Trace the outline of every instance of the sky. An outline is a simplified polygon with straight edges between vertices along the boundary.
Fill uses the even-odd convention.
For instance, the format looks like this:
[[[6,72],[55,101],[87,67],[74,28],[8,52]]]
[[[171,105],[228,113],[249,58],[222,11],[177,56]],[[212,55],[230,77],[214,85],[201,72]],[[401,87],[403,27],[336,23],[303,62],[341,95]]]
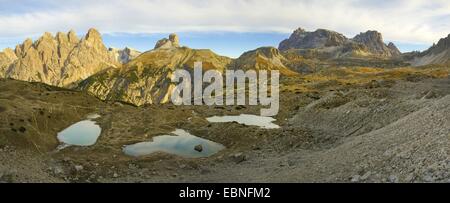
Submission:
[[[169,33],[178,33],[181,44],[193,48],[208,48],[222,55],[236,57],[246,51],[263,46],[277,46],[280,41],[286,38],[298,27],[313,31],[319,28],[334,30],[343,34],[350,38],[361,32],[376,30],[383,34],[385,42],[394,42],[402,52],[425,49],[450,33],[450,0],[444,0],[303,0],[111,0],[22,0],[18,1],[8,0],[0,0],[0,48],[13,47],[28,37],[35,39],[47,31],[51,32],[75,30],[80,36],[85,34],[92,26],[100,31],[107,46],[120,48],[127,46],[143,51],[152,49],[157,40],[168,36]]]

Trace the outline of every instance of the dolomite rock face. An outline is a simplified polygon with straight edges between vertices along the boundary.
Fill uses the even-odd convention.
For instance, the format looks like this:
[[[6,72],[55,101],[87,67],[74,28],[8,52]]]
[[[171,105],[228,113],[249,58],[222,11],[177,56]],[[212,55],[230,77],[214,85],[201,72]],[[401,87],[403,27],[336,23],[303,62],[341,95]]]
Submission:
[[[450,62],[450,34],[445,38],[443,38],[439,40],[437,44],[435,44],[427,50],[423,52],[417,54],[410,62],[412,65],[417,66],[433,64],[449,64]]]
[[[332,31],[324,29],[319,29],[313,32],[308,32],[301,28],[299,28],[291,34],[290,38],[285,40],[280,43],[279,48],[282,52],[292,48],[299,49],[305,49],[322,48],[336,46],[342,46],[349,40],[345,36],[339,33]]]
[[[178,47],[180,46],[179,44],[179,40],[178,36],[174,33],[173,33],[169,35],[169,39],[172,43],[173,45]]]
[[[113,56],[115,60],[123,64],[127,63],[141,54],[141,52],[131,48],[127,47],[126,47],[123,49],[110,48],[109,51]]]
[[[334,31],[323,29],[319,29],[313,32],[308,32],[301,28],[295,30],[288,39],[282,41],[279,46],[279,50],[284,52],[291,51],[296,51],[304,55],[308,55],[317,58],[333,58],[356,57],[368,57],[389,58],[398,57],[401,53],[393,43],[385,44],[382,37],[381,33],[374,31],[368,31],[364,33],[361,33],[351,39],[348,38],[341,34]]]
[[[155,46],[155,49],[165,49],[178,48],[180,47],[179,43],[179,39],[177,35],[175,34],[170,34],[169,39],[165,38],[158,41]]]
[[[0,52],[0,77],[5,77],[5,74],[6,72],[14,61],[17,60],[17,57],[13,50],[9,48],[7,48]]]
[[[390,51],[393,56],[398,56],[402,54],[399,49],[398,49],[394,43],[390,42],[389,42],[387,46],[388,47]]]
[[[160,40],[155,47],[156,49],[145,52],[140,55],[126,64],[122,68],[116,69],[112,68],[94,75],[79,84],[78,89],[87,91],[90,93],[103,100],[121,101],[133,104],[138,106],[146,104],[151,104],[166,103],[170,101],[171,93],[175,86],[171,81],[173,73],[176,69],[184,69],[192,72],[195,62],[199,61],[203,62],[203,70],[214,69],[220,71],[225,70],[231,62],[230,58],[218,55],[207,49],[191,49],[187,47],[179,47],[177,35],[171,35],[169,39]]]
[[[87,91],[103,100],[120,101],[130,103],[138,106],[146,104],[154,104],[170,102],[171,93],[175,86],[171,81],[174,71],[178,69],[184,69],[192,72],[194,67],[194,62],[202,62],[203,67],[203,71],[212,70],[223,72],[228,69],[251,70],[279,70],[281,75],[290,76],[299,75],[284,65],[287,61],[281,54],[279,50],[273,47],[264,47],[251,51],[245,53],[237,59],[233,60],[227,57],[217,55],[210,50],[204,49],[191,49],[187,47],[181,47],[178,43],[178,37],[173,34],[167,39],[163,39],[157,42],[155,49],[141,54],[136,58],[132,60],[119,69],[110,69],[94,75],[81,83],[78,88]]]
[[[22,44],[16,46],[14,52],[15,56],[7,57],[12,61],[7,68],[2,68],[2,76],[19,80],[39,82],[62,87],[71,87],[86,78],[98,72],[110,67],[116,67],[117,63],[103,43],[100,33],[94,29],[90,29],[84,38],[80,40],[73,30],[67,33],[58,32],[55,37],[50,33],[46,33],[34,42],[30,39],[25,40]],[[1,60],[3,65],[5,60]]]
[[[376,31],[368,31],[364,33],[361,33],[353,38],[352,40],[358,43],[362,44],[366,46],[368,51],[372,54],[383,57],[393,57],[398,56],[401,54],[400,52],[395,45],[391,42],[387,46],[383,41],[382,34]]]
[[[274,70],[278,70],[280,73],[280,75],[291,76],[297,75],[299,74],[289,69],[285,64],[287,64],[287,60],[280,52],[277,48],[271,47],[262,47],[255,50],[249,51],[243,54],[233,62],[230,68],[238,70],[268,70],[266,71]]]

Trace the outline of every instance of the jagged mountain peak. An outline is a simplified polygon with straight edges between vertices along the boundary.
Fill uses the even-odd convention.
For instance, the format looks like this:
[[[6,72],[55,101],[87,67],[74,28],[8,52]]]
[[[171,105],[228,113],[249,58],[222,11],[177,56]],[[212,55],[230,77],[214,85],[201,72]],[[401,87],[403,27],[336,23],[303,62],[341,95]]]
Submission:
[[[10,55],[15,54],[13,49],[9,48],[6,48],[2,50],[3,53],[12,54]]]
[[[93,28],[90,28],[85,36],[85,39],[89,40],[90,39],[96,39],[101,38],[101,34],[100,33],[97,29]]]
[[[6,72],[9,68],[10,64],[14,61],[17,60],[17,57],[13,49],[9,48],[5,48],[1,53],[0,51],[0,77],[4,77],[6,73]]]
[[[445,50],[450,49],[450,33],[447,37],[443,38],[440,39],[437,44],[435,44],[428,50],[425,52],[435,52],[433,53],[441,52]]]
[[[32,49],[33,44],[33,40],[31,38],[27,38],[22,42],[24,43],[16,45],[15,49],[15,53],[18,57],[23,56],[25,52],[29,50],[31,47]]]
[[[435,44],[425,51],[416,55],[416,57],[411,60],[410,63],[415,66],[427,65],[432,64],[446,64],[450,63],[450,33],[447,37],[443,38],[440,39],[437,44]]]
[[[391,51],[391,53],[392,53],[396,56],[398,56],[402,54],[401,52],[393,42],[389,42],[387,46]]]
[[[69,42],[74,43],[78,42],[79,40],[78,36],[77,36],[75,31],[74,30],[70,30],[67,35],[69,40]]]
[[[30,38],[26,38],[22,45],[22,48],[25,50],[31,47],[32,47],[33,43],[33,40]]]
[[[179,38],[177,34],[173,33],[169,35],[169,39],[173,44],[178,45],[179,45]]]
[[[368,48],[368,51],[376,55],[384,57],[393,57],[398,56],[401,54],[399,50],[397,48],[392,42],[388,45],[385,44],[383,38],[382,34],[380,32],[373,30],[369,30],[367,31],[359,34],[355,36],[352,40],[356,42],[360,43],[364,45]]]
[[[171,34],[170,34],[168,39],[166,38],[164,38],[158,41],[156,44],[154,49],[167,49],[176,48],[180,47],[179,42],[179,38],[177,34],[173,33]]]
[[[295,30],[294,29],[294,33],[302,33],[306,32],[306,30],[300,27],[298,28]]]
[[[53,34],[49,32],[44,32],[44,33],[41,38],[48,38],[53,39]]]
[[[10,67],[6,70],[2,70],[3,77],[11,78],[20,80],[40,82],[52,85],[65,87],[73,85],[93,74],[106,68],[115,66],[116,62],[103,44],[100,33],[94,29],[90,29],[84,38],[80,42],[74,31],[70,31],[66,34],[58,31],[54,37],[50,32],[46,32],[34,42],[29,38],[25,40],[22,44],[16,46],[15,51],[16,58],[6,66]]]
[[[110,50],[109,51],[117,61],[123,64],[127,63],[133,59],[137,57],[141,54],[141,52],[137,50],[132,48],[126,47],[122,49],[112,47],[108,49]]]
[[[289,38],[281,42],[278,48],[282,51],[295,50],[302,50],[302,52],[312,50],[316,54],[326,57],[331,57],[335,58],[352,56],[367,57],[367,56],[384,57],[395,57],[400,55],[400,51],[396,48],[394,44],[386,45],[383,41],[382,34],[377,31],[371,30],[361,33],[350,39],[338,32],[326,29],[318,29],[312,32],[308,32],[301,28],[299,28],[293,32]]]
[[[56,39],[57,38],[53,37],[52,33],[48,32],[46,32],[39,38],[33,43],[33,45],[36,49],[40,44],[45,43],[52,43],[56,45],[57,43]]]
[[[304,49],[323,48],[333,46],[339,46],[344,44],[348,39],[343,35],[334,31],[329,30],[325,29],[317,29],[316,31],[310,32],[306,31],[301,28],[299,28],[293,32],[289,38],[281,42],[279,46],[279,50],[284,51],[291,49]]]
[[[369,38],[370,39],[374,39],[378,40],[383,41],[383,38],[381,33],[375,30],[369,30],[365,32],[362,32],[354,37],[354,40],[361,39],[365,39]]]
[[[371,30],[369,30],[365,32],[362,32],[354,37],[352,40],[359,43],[366,44],[374,44],[382,46],[380,45],[385,45],[384,43],[382,34],[380,32]]]
[[[61,32],[57,32],[55,37],[58,42],[61,43],[68,42],[68,34]]]
[[[106,47],[104,46],[103,41],[101,35],[96,29],[92,28],[90,28],[85,36],[82,41],[85,45],[90,46],[96,47],[103,50],[107,51]]]
[[[211,51],[206,49],[191,49],[187,47],[180,47],[176,46],[176,38],[171,37],[155,49],[141,54],[126,64],[122,68],[116,69],[111,69],[94,75],[79,84],[79,89],[87,91],[101,99],[121,101],[138,105],[161,103],[168,103],[174,85],[171,81],[172,74],[177,69],[193,70],[194,63],[200,61],[203,63],[203,71],[212,69],[222,71],[226,69],[231,62],[230,58],[218,55]]]
[[[66,33],[64,32],[58,31],[54,37],[58,42],[59,43],[78,43],[80,41],[75,31],[73,30],[71,30]],[[50,34],[51,36],[51,33]]]
[[[286,59],[280,52],[277,48],[273,47],[261,47],[254,50],[249,51],[244,53],[231,64],[231,68],[234,69],[251,70],[249,69],[262,70],[279,70],[281,75],[293,76],[298,74],[291,70],[285,65]]]

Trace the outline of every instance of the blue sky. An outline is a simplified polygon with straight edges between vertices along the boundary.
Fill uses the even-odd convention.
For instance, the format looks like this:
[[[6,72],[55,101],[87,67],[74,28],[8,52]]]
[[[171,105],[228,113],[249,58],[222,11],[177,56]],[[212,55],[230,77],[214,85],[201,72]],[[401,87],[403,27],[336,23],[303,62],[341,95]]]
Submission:
[[[402,51],[423,50],[450,33],[450,0],[391,0],[387,1],[361,0],[318,0],[314,1],[308,0],[126,0],[99,0],[95,1],[81,0],[24,0],[18,1],[0,0],[0,4],[8,6],[0,6],[0,48],[13,47],[27,37],[36,38],[46,31],[52,32],[74,30],[81,36],[91,27],[95,27],[102,33],[106,45],[119,48],[127,46],[143,51],[151,49],[157,40],[173,32],[179,33],[181,44],[194,48],[209,48],[220,54],[235,57],[246,51],[262,46],[277,46],[280,41],[288,37],[292,31],[299,27],[309,30],[324,28],[337,31],[349,37],[368,30],[376,30],[382,33],[386,42],[393,41]]]
[[[219,54],[232,57],[237,57],[244,52],[263,46],[272,46],[277,47],[279,42],[289,36],[289,34],[277,33],[247,33],[225,32],[183,32],[177,33],[179,36],[181,45],[200,49],[205,48],[210,49]],[[114,35],[108,34],[103,35],[104,42],[110,46],[115,47],[123,47],[128,46],[143,51],[153,49],[154,46],[159,39],[168,37],[169,33],[159,34],[125,34],[115,34]]]

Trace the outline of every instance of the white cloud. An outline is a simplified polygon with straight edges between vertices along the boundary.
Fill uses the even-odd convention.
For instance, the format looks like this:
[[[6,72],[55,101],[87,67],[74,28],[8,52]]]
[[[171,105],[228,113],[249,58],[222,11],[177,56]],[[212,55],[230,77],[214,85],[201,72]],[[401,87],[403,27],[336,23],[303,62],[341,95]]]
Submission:
[[[130,0],[68,1],[51,0],[39,1],[40,6],[36,6],[36,1],[27,0],[20,5],[20,9],[10,8],[10,12],[0,12],[0,38],[4,38],[34,36],[45,31],[65,31],[72,29],[83,32],[92,27],[96,27],[103,33],[125,32],[136,33],[155,33],[201,31],[264,32],[278,32],[289,33],[299,26],[310,30],[321,28],[332,29],[350,36],[369,29],[381,31],[387,40],[414,43],[432,43],[450,33],[450,2],[446,0],[396,0],[392,1],[344,0],[337,1],[333,0],[314,1],[308,0],[150,0]],[[34,2],[28,8],[26,5],[28,1]],[[16,2],[11,7],[17,6]]]

